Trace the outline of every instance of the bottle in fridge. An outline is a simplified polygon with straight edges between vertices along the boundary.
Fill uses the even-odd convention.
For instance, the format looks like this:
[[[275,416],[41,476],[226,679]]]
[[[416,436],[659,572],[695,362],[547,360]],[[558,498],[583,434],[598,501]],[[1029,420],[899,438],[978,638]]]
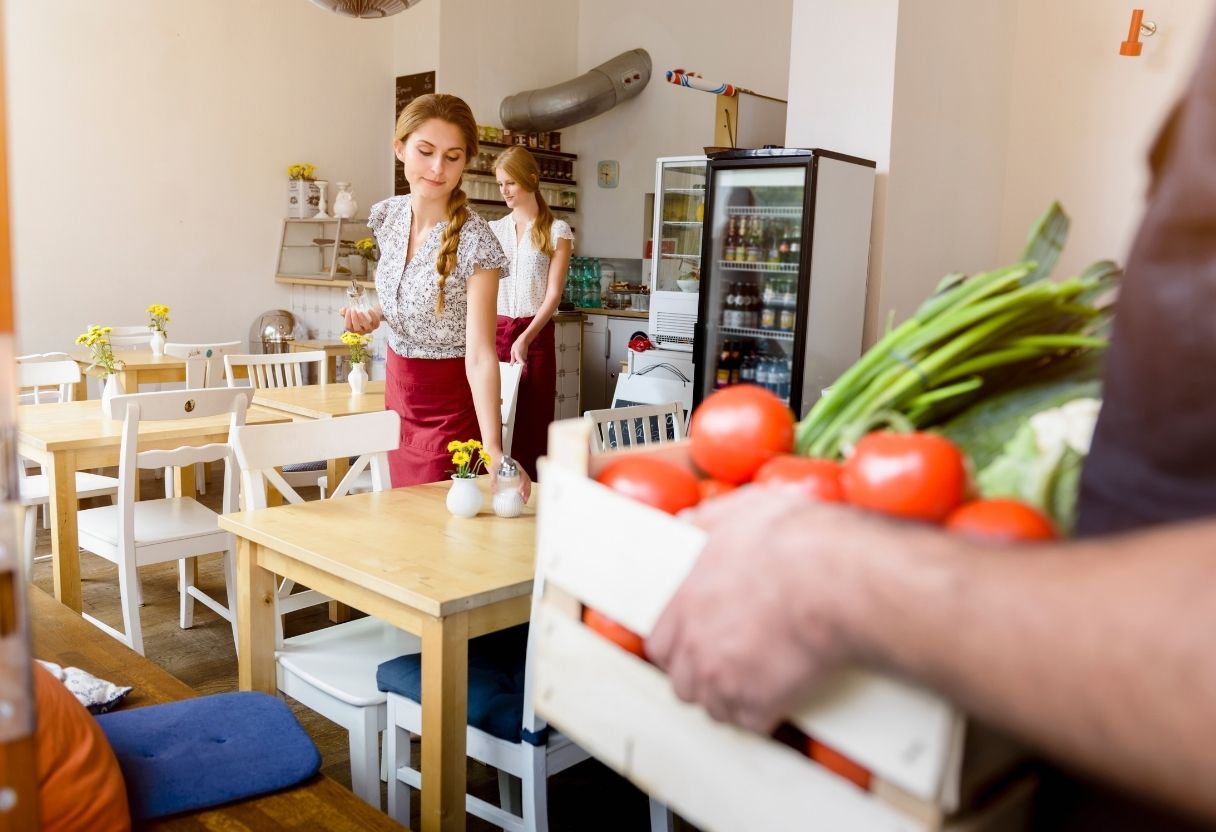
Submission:
[[[694,406],[715,390],[736,383],[753,383],[767,388],[786,401],[799,419],[807,412],[822,390],[861,355],[875,166],[871,161],[827,150],[768,148],[761,150],[732,150],[708,156],[700,262],[700,282],[693,340]]]

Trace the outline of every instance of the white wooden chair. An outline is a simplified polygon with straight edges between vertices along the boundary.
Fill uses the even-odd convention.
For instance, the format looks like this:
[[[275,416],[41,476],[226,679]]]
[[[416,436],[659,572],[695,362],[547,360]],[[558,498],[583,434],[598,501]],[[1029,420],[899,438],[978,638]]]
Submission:
[[[327,383],[327,357],[323,350],[293,353],[271,354],[229,354],[224,356],[225,376],[229,387],[238,386],[234,371],[237,366],[245,368],[250,386],[255,389],[264,389],[303,386],[308,383],[307,367],[313,366],[319,384]],[[322,459],[302,460],[297,456],[291,465],[286,466],[283,472],[288,482],[293,486],[320,486],[326,479],[326,461]]]
[[[166,343],[164,347],[165,355],[184,359],[186,374],[185,385],[187,389],[197,389],[221,387],[225,386],[224,356],[234,353],[241,347],[242,342],[238,341],[209,344]],[[196,491],[200,494],[206,494],[206,478],[203,466],[197,466],[196,471]]]
[[[328,381],[326,355],[323,350],[312,350],[303,352],[272,354],[257,354],[225,355],[224,360],[228,386],[237,386],[233,371],[234,367],[243,367],[247,370],[250,386],[256,389],[301,386],[307,384],[306,368],[314,366],[317,382],[323,384]]]
[[[18,388],[24,391],[19,401],[30,404],[70,401],[76,384],[81,382],[81,373],[77,363],[61,353],[19,357],[17,361]],[[18,466],[19,486],[19,502],[23,510],[24,535],[23,540],[26,575],[30,574],[34,557],[37,508],[49,504],[49,486],[45,474],[30,474],[23,463]],[[75,473],[76,499],[100,496],[114,496],[118,493],[119,479],[81,471]],[[36,560],[47,560],[51,556],[47,555]]]
[[[225,463],[223,514],[237,510],[237,477],[228,442],[165,450],[137,451],[140,421],[202,418],[227,413],[230,417],[230,430],[244,423],[249,396],[248,390],[223,388],[207,390],[179,390],[117,396],[110,401],[110,417],[123,419],[119,466],[118,504],[77,513],[80,547],[117,564],[123,619],[122,632],[86,614],[85,618],[143,655],[144,651],[137,590],[137,567],[178,560],[181,591],[180,626],[185,630],[193,625],[194,601],[202,602],[231,624],[235,642],[236,630],[234,611],[234,542],[231,534],[218,528],[216,513],[189,497],[134,501],[138,469],[176,467],[223,459]],[[214,552],[223,552],[227,603],[222,605],[195,587],[183,560]]]
[[[282,640],[282,614],[329,600],[313,590],[286,595],[281,587],[277,596],[277,682],[279,690],[347,729],[349,737],[352,784],[355,794],[380,809],[379,734],[386,726],[386,696],[376,687],[376,669],[381,662],[420,650],[420,639],[369,616]],[[263,508],[267,503],[267,487],[274,487],[292,505],[304,501],[275,469],[287,463],[319,452],[328,458],[358,455],[346,476],[334,490],[334,499],[347,495],[350,484],[363,473],[369,474],[374,492],[390,487],[386,452],[398,447],[400,418],[393,410],[334,419],[240,427],[234,432],[233,445],[241,470],[248,509]]]
[[[683,405],[677,401],[665,404],[645,405],[585,411],[584,418],[592,424],[592,453],[599,453],[607,450],[682,440],[686,434],[685,415]]]
[[[499,362],[500,374],[500,402],[503,453],[509,455],[510,451],[518,399],[518,392],[523,366]],[[352,483],[349,493],[356,493],[370,490],[370,480],[364,475]],[[328,486],[327,476],[321,476],[317,481],[323,498]]]
[[[225,386],[225,356],[236,353],[243,343],[239,341],[232,341],[210,344],[191,344],[171,342],[165,344],[164,351],[166,355],[184,359],[186,364],[186,388],[194,389],[220,387]]]
[[[130,326],[113,326],[108,336],[111,347],[116,350],[145,348],[150,345],[151,331],[149,324]]]

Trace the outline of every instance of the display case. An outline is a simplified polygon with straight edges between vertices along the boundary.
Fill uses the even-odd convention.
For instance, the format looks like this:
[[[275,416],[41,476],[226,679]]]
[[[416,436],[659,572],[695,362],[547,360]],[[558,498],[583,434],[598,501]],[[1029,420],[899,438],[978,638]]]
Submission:
[[[354,252],[353,246],[358,240],[372,236],[366,219],[310,219],[283,219],[280,250],[276,270],[276,279],[284,282],[355,279],[362,282],[374,281],[374,272],[369,273],[370,263]]]
[[[652,341],[661,348],[692,352],[698,309],[699,279],[701,275],[702,232],[705,206],[707,161],[705,156],[661,157],[656,161],[656,176],[652,240],[649,251],[651,292],[649,330]]]

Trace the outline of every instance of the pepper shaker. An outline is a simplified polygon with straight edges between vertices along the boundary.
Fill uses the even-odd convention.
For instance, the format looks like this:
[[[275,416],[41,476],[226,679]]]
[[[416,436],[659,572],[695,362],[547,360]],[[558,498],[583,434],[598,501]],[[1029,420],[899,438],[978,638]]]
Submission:
[[[522,512],[524,502],[519,492],[520,478],[518,466],[510,457],[504,455],[497,469],[497,478],[492,503],[493,510],[497,516],[507,518],[518,517]]]

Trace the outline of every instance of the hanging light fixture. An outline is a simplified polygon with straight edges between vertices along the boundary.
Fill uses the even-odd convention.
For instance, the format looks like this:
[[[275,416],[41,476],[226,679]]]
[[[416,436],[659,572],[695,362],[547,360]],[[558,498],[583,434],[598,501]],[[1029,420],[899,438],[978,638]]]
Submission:
[[[313,3],[325,9],[341,15],[362,19],[379,19],[402,12],[415,5],[422,0],[312,0]]]

